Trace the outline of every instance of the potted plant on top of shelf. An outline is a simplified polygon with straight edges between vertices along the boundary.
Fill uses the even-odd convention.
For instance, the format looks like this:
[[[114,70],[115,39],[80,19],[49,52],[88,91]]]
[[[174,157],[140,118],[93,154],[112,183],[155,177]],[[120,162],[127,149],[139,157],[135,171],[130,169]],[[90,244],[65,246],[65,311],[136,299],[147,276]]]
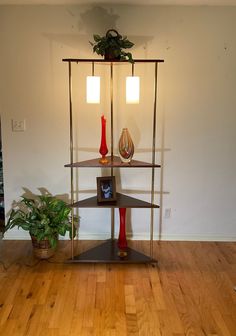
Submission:
[[[4,231],[6,231],[15,227],[21,228],[29,232],[32,240],[32,243],[35,256],[41,259],[45,259],[49,258],[53,255],[58,243],[58,235],[64,236],[68,231],[71,239],[72,237],[72,223],[70,213],[71,210],[67,203],[49,194],[44,195],[34,195],[34,198],[30,198],[22,196],[22,200],[15,205],[11,211]],[[73,231],[75,237],[75,228]]]
[[[106,35],[101,37],[101,36],[96,34],[94,35],[93,36],[95,43],[94,42],[90,42],[90,43],[93,47],[93,52],[95,52],[99,55],[104,56],[105,60],[110,60],[108,61],[117,60],[127,60],[132,63],[134,62],[132,56],[133,55],[129,52],[124,51],[123,49],[128,49],[133,47],[134,43],[128,40],[126,36],[123,36],[118,33],[115,29],[111,29],[106,32]]]

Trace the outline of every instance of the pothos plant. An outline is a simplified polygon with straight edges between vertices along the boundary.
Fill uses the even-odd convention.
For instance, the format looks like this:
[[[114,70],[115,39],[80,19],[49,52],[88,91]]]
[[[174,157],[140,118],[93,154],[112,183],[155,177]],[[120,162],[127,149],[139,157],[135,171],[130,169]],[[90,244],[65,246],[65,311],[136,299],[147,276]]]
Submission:
[[[36,238],[38,242],[47,238],[52,248],[56,248],[58,240],[58,235],[64,236],[68,231],[71,239],[72,237],[72,223],[70,213],[70,207],[62,200],[47,194],[48,195],[38,195],[34,198],[30,198],[22,196],[22,198],[13,208],[10,213],[5,229],[6,231],[15,227],[21,228],[26,231],[28,231],[31,236]],[[75,237],[75,228],[73,231]]]
[[[96,34],[94,35],[93,36],[95,43],[94,42],[90,42],[90,43],[93,47],[93,52],[95,52],[99,55],[103,56],[108,60],[116,59],[123,60],[127,60],[132,63],[134,62],[132,56],[133,55],[129,52],[124,51],[123,49],[128,49],[133,47],[134,43],[128,40],[126,36],[122,37],[116,30],[112,29],[109,29],[104,37]]]

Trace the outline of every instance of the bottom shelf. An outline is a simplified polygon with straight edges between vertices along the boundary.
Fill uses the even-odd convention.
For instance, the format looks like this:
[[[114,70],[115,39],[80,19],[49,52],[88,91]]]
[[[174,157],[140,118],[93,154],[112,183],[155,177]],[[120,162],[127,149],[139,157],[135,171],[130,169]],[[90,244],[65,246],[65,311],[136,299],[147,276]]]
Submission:
[[[117,240],[108,240],[100,245],[86,251],[80,254],[81,255],[74,256],[74,259],[70,259],[66,262],[73,263],[123,263],[127,264],[136,263],[156,263],[156,260],[137,251],[128,247],[127,250],[127,257],[119,257],[118,254]]]

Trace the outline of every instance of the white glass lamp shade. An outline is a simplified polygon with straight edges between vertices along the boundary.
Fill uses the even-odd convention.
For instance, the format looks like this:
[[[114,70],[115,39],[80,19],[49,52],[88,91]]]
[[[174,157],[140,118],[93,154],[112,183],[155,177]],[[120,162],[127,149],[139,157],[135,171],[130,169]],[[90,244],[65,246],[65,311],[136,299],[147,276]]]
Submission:
[[[129,76],[127,77],[126,78],[126,103],[131,104],[137,104],[139,103],[140,91],[140,78],[136,76]]]
[[[99,104],[100,102],[100,77],[98,76],[87,76],[86,95],[86,102],[92,104]]]

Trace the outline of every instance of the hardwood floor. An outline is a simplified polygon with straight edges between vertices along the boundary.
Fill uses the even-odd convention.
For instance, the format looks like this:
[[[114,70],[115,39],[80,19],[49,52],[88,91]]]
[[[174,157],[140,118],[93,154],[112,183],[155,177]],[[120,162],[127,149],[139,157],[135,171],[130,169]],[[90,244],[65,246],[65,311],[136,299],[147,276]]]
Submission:
[[[236,284],[236,243],[166,242],[154,242],[155,257],[160,261],[157,266],[147,265],[66,264],[62,261],[69,257],[69,242],[60,242],[60,247],[57,255],[49,261],[39,262],[31,256],[31,241],[1,241],[0,246],[0,260],[5,263],[0,265],[0,335],[11,336],[31,335],[36,336],[85,336],[89,335],[114,336],[138,335],[147,336],[236,336],[236,292],[234,288]],[[144,251],[148,249],[147,242],[131,242],[133,247]],[[83,250],[96,242],[87,242],[80,246]]]

